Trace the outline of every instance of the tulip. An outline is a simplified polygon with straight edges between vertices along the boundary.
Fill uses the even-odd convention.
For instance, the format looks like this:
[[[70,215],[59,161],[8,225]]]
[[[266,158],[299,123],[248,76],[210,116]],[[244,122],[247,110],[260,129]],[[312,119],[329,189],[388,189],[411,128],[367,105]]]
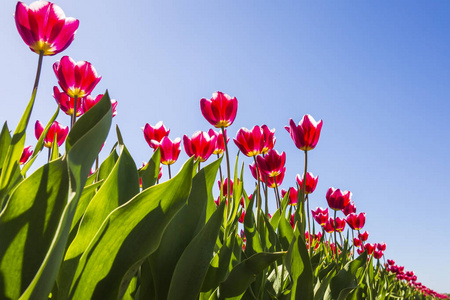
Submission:
[[[292,206],[296,205],[297,204],[298,190],[292,187],[290,188],[289,189],[289,193],[288,198],[289,196],[289,202],[288,204]],[[281,191],[281,195],[283,199],[287,192],[288,193],[286,190],[282,189]]]
[[[265,143],[263,130],[258,126],[254,126],[251,131],[246,128],[242,128],[238,131],[235,139],[233,139],[235,143],[243,154],[249,157],[257,156],[263,150]]]
[[[362,245],[362,241],[360,239],[356,238],[354,238],[353,241],[354,246],[357,247],[361,246]]]
[[[289,122],[289,126],[285,126],[285,129],[290,133],[291,137],[295,144],[298,149],[302,150],[307,151],[311,150],[315,148],[318,142],[323,122],[322,120],[316,122],[313,117],[309,115],[305,115],[300,122],[297,127],[295,123],[291,118]]]
[[[346,220],[350,227],[355,230],[359,230],[363,228],[365,223],[365,213],[355,214],[356,213],[352,213],[347,216]]]
[[[211,99],[202,98],[200,101],[200,106],[202,114],[209,123],[217,128],[224,128],[229,126],[233,123],[236,116],[237,110],[237,101],[236,97],[232,98],[228,95],[218,91],[213,94]]]
[[[386,249],[386,245],[383,241],[383,243],[377,243],[376,246],[379,251],[385,251]]]
[[[307,172],[305,188],[305,194],[309,194],[313,193],[317,185],[318,179],[318,175],[316,178],[311,172]],[[296,180],[301,190],[303,191],[303,182],[304,174],[300,177],[299,173],[298,175],[297,173]]]
[[[334,225],[334,221],[333,218],[329,218],[325,224],[323,225],[322,226],[324,230],[328,233],[331,233],[335,231]]]
[[[155,126],[149,125],[147,122],[146,124],[142,129],[144,133],[144,136],[146,140],[150,147],[156,150],[155,144],[152,142],[161,142],[161,140],[165,137],[169,135],[171,129],[167,129],[164,125],[162,121],[160,121]]]
[[[14,16],[17,29],[24,42],[28,45],[31,51],[38,53],[42,52],[43,55],[49,56],[57,54],[66,49],[72,42],[76,31],[79,25],[79,21],[71,17],[67,17],[59,6],[53,3],[45,1],[34,1],[29,7],[23,3],[19,1],[16,6],[16,10]]]
[[[22,165],[26,163],[33,153],[32,146],[29,146],[24,148],[20,159],[19,162],[20,165]]]
[[[102,77],[98,76],[96,70],[89,62],[81,61],[76,62],[71,58],[67,56],[63,56],[60,61],[54,63],[53,68],[59,84],[67,95],[73,98],[82,98],[90,94]]]
[[[364,250],[363,249],[359,249],[358,247],[357,252],[360,256],[362,253],[364,253]]]
[[[261,154],[267,154],[269,150],[273,149],[274,145],[276,141],[276,137],[274,135],[275,129],[270,130],[267,125],[262,125],[261,128],[263,132],[264,138],[264,144],[262,149],[261,150]]]
[[[312,210],[311,211],[313,218],[322,226],[324,226],[328,220],[329,217],[328,208],[324,210],[322,208],[318,207],[317,209],[316,207],[316,211]]]
[[[383,256],[383,252],[381,251],[376,251],[375,249],[374,254],[374,258],[379,259]]]
[[[243,223],[244,222],[245,214],[245,210],[242,210],[241,214],[239,218],[239,223]]]
[[[161,163],[165,165],[170,165],[176,162],[181,151],[180,145],[181,143],[181,139],[177,138],[173,141],[171,141],[169,137],[166,136],[162,138],[161,142],[158,142],[154,140],[152,140],[152,144],[155,149],[159,147],[160,148],[161,156]]]
[[[259,174],[260,178],[263,182],[267,181],[267,186],[271,188],[276,188],[276,187],[281,185],[283,181],[286,169],[284,168],[280,174],[276,176],[272,177],[267,176],[259,171]],[[255,179],[258,180],[257,174],[256,167],[254,163],[253,163],[249,165],[252,174]]]
[[[366,231],[365,231],[361,234],[360,232],[359,235],[358,235],[362,242],[363,240],[363,242],[367,241],[369,233]]]
[[[90,95],[86,96],[83,100],[82,104],[83,108],[83,111],[86,112],[89,110],[96,104],[100,101],[103,96],[103,94],[100,94],[95,97],[95,98]],[[116,108],[118,103],[117,102],[115,99],[111,99],[111,104],[113,109],[113,113],[112,115],[113,117],[117,115],[117,113]]]
[[[336,226],[336,231],[338,232],[342,232],[344,230],[346,222],[345,223],[345,219],[337,217],[334,221]],[[331,218],[330,220],[332,220]]]
[[[69,97],[68,95],[63,92],[60,92],[59,88],[55,86],[54,86],[53,90],[54,92],[53,96],[57,103],[58,104],[59,104],[61,109],[65,114],[69,115],[73,115],[74,109],[74,98]],[[76,115],[77,117],[83,114],[83,107],[81,106],[82,100],[82,98],[78,98],[77,101],[77,113]]]
[[[270,177],[274,177],[279,175],[285,172],[286,168],[284,167],[286,158],[285,152],[282,152],[280,155],[277,150],[271,149],[265,157],[258,156],[257,159],[258,166],[261,172],[262,173]]]
[[[211,138],[208,133],[202,131],[198,131],[193,134],[191,138],[187,137],[185,134],[183,137],[184,147],[186,152],[189,157],[195,156],[195,159],[203,162],[207,160],[213,152],[215,148],[216,142],[216,137]]]
[[[224,142],[223,133],[221,132],[217,132],[212,129],[211,128],[208,132],[208,133],[211,138],[216,137],[216,144],[213,153],[214,154],[218,155],[222,154],[225,150],[225,146]],[[224,130],[226,139],[227,139],[227,143],[229,140],[229,138],[227,138],[226,130]]]
[[[336,189],[332,187],[328,189],[326,196],[327,201],[330,208],[336,211],[342,210],[345,207],[350,203],[352,193],[348,191],[341,191],[340,189]]]
[[[294,222],[295,213],[293,213],[290,217],[289,221],[293,229],[295,226],[295,220]]]
[[[56,121],[54,121],[49,130],[45,138],[44,139],[44,146],[48,148],[51,148],[56,134],[57,143],[60,147],[65,140],[68,133],[69,129],[68,127],[64,127],[59,123]],[[36,120],[35,127],[35,135],[38,140],[42,134],[44,130],[44,128],[40,122]]]
[[[366,243],[364,246],[364,247],[367,251],[370,256],[374,251],[375,249],[375,246],[374,245],[370,243]]]
[[[395,266],[395,261],[393,260],[388,259],[387,261],[389,265],[393,266],[394,264]]]
[[[342,212],[343,212],[345,216],[347,216],[352,213],[356,213],[356,207],[353,201],[351,201],[348,205],[343,208]]]
[[[223,182],[223,196],[227,196],[228,184],[229,182],[230,184],[230,195],[234,194],[233,193],[233,181],[230,179],[225,179],[224,184]],[[219,189],[221,189],[222,188],[222,184],[220,180],[218,182]],[[239,180],[238,178],[237,183],[239,186]]]

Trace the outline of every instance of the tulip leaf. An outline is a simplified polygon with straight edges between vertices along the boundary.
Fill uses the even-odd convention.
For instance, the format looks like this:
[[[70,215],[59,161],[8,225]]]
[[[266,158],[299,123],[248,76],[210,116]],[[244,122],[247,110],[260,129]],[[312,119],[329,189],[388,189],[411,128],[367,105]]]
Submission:
[[[278,259],[284,256],[287,252],[275,252],[271,253],[261,252],[262,253],[257,253],[244,260],[233,268],[225,281],[221,283],[219,287],[220,295],[219,299],[223,299],[232,297],[236,297],[244,293],[257,276],[259,274],[271,264]]]
[[[127,286],[126,278],[131,280],[131,276],[150,254],[154,252],[158,247],[165,229],[169,223],[186,202],[191,188],[193,164],[192,157],[185,164],[180,172],[172,179],[143,191],[125,204],[117,208],[109,215],[80,259],[71,288],[69,298],[78,299],[114,299],[118,298],[121,285]],[[125,276],[125,282],[121,281]]]
[[[263,252],[263,249],[261,243],[260,237],[255,224],[253,210],[253,204],[256,197],[252,197],[247,210],[246,214],[244,218],[244,229],[246,240],[245,254],[246,254],[247,258],[256,253]]]
[[[149,187],[154,185],[157,181],[159,176],[160,164],[160,159],[161,155],[160,152],[160,148],[158,147],[153,154],[151,158],[147,164],[141,169],[139,173],[139,177],[141,178],[142,184],[142,188],[143,190]]]
[[[207,203],[211,202],[215,205],[213,199],[212,190],[221,160],[221,158],[203,168],[194,176],[192,184],[192,189],[187,203],[173,219],[170,223],[165,231],[158,249],[149,258],[154,278],[156,293],[158,299],[166,299],[169,289],[172,276],[178,261],[185,249],[198,232],[202,229],[207,221],[206,216]]]
[[[294,231],[290,223],[286,220],[285,216],[281,217],[278,223],[278,227],[279,239],[282,249],[285,250],[289,249],[291,243],[292,243],[294,235]]]
[[[7,124],[6,120],[3,126],[0,135],[0,175],[6,156],[7,152],[11,142],[11,137]]]
[[[107,91],[100,101],[91,109],[78,120],[70,132],[66,140],[66,155],[61,158],[67,165],[69,178],[69,185],[68,198],[64,209],[57,225],[57,229],[46,255],[38,271],[20,299],[46,299],[52,290],[62,260],[76,208],[92,166],[107,136],[111,124],[112,116],[112,109],[110,100]],[[63,197],[67,197],[66,193]]]
[[[208,269],[213,253],[214,248],[219,231],[221,227],[225,206],[225,202],[222,202],[203,228],[192,240],[186,248],[177,263],[172,278],[167,299],[194,299],[198,298],[202,284]]]
[[[303,238],[298,226],[295,227],[293,240],[290,245],[287,256],[285,258],[286,267],[291,275],[293,284],[291,291],[291,299],[313,299],[314,294],[313,291],[313,276],[311,263],[305,241]]]
[[[19,122],[13,135],[4,160],[0,177],[0,208],[4,207],[4,202],[10,190],[14,185],[17,181],[16,176],[20,174],[19,169],[19,162],[24,146],[26,134],[26,131],[31,114],[34,104],[37,91],[37,88],[35,88],[32,93],[31,98]]]

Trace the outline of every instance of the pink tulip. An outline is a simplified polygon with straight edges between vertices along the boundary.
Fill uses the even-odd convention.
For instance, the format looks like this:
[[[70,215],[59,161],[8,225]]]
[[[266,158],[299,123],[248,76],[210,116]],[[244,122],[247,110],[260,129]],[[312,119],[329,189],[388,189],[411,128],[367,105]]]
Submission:
[[[82,105],[83,107],[83,111],[86,112],[89,110],[102,99],[103,95],[104,94],[100,94],[95,97],[95,98],[90,95],[89,95],[84,98],[83,99]],[[110,99],[113,111],[112,117],[113,115],[113,117],[117,115],[117,111],[116,110],[118,102],[114,99]]]
[[[236,116],[237,110],[237,101],[236,97],[232,98],[228,95],[218,91],[213,94],[211,99],[202,98],[200,101],[200,106],[202,114],[209,123],[217,128],[228,127],[233,123]]]
[[[367,241],[369,233],[366,231],[362,232],[364,233],[358,235],[362,242],[363,240],[363,242]]]
[[[22,165],[26,163],[33,153],[32,146],[29,146],[24,148],[20,159],[19,164]]]
[[[60,91],[58,87],[54,86],[53,90],[54,92],[53,96],[63,112],[68,115],[73,115],[74,109],[74,98],[69,97],[66,93]],[[78,98],[77,101],[77,113],[76,115],[77,117],[83,114],[83,108],[81,104],[82,102],[82,98]]]
[[[284,151],[280,154],[275,150],[273,149],[268,152],[268,154],[263,157],[261,156],[257,156],[257,161],[260,172],[269,177],[274,177],[279,175],[285,172],[286,168],[284,167],[286,159],[286,155]]]
[[[269,150],[273,149],[274,145],[276,141],[276,137],[274,135],[275,129],[270,130],[267,125],[263,125],[262,124],[261,129],[263,132],[264,140],[264,144],[261,150],[261,154],[267,154]]]
[[[171,141],[166,135],[159,143],[153,140],[152,139],[152,144],[155,149],[159,147],[160,148],[161,156],[161,163],[166,165],[170,165],[176,162],[181,151],[180,145],[181,143],[181,139],[177,138],[173,141]]]
[[[343,208],[342,212],[343,212],[345,216],[347,216],[351,213],[356,213],[356,207],[353,201],[349,201],[351,202],[346,206]]]
[[[183,137],[184,147],[186,152],[189,157],[195,156],[195,159],[203,162],[207,160],[213,152],[216,146],[216,138],[215,136],[211,138],[208,133],[202,131],[198,131],[193,134],[191,138],[190,138],[185,135]]]
[[[82,98],[90,94],[102,77],[98,76],[96,70],[89,62],[81,61],[76,62],[71,58],[67,56],[63,56],[60,61],[54,63],[53,68],[59,84],[67,95],[73,98],[77,97]]]
[[[237,133],[236,138],[233,139],[235,143],[243,154],[249,157],[255,156],[261,153],[265,145],[264,134],[262,129],[258,126],[254,126],[251,131],[246,128],[241,128]]]
[[[157,142],[159,143],[164,137],[169,135],[171,129],[167,129],[164,125],[162,121],[160,121],[154,126],[148,124],[148,123],[142,128],[144,133],[144,136],[149,146],[156,150],[156,148],[152,142],[152,141]]]
[[[42,50],[43,55],[50,56],[60,53],[68,47],[74,39],[74,35],[79,25],[79,21],[70,17],[66,17],[64,13],[60,7],[53,3],[45,1],[34,1],[29,7],[23,3],[19,1],[16,6],[16,10],[14,16],[17,29],[24,42],[28,45],[31,50],[39,54]]]
[[[69,129],[68,127],[64,127],[59,123],[56,121],[54,121],[49,130],[46,137],[44,139],[44,146],[48,148],[51,148],[56,134],[57,143],[60,147],[65,140],[68,133]],[[38,140],[42,134],[44,130],[44,128],[40,122],[36,120],[35,127],[35,135]]]
[[[297,204],[298,190],[292,187],[290,188],[289,189],[289,202],[288,204],[292,206]],[[282,189],[281,192],[281,196],[283,199],[287,192],[286,190]]]
[[[315,148],[317,144],[319,139],[323,121],[316,122],[313,117],[309,115],[305,115],[300,122],[298,126],[295,123],[291,118],[289,122],[289,126],[285,126],[285,129],[290,133],[291,137],[295,144],[298,149],[302,150],[307,151],[311,150]]]
[[[341,210],[349,204],[352,196],[351,192],[347,191],[341,191],[340,189],[336,189],[332,187],[328,189],[326,196],[327,201],[330,208],[337,211]]]
[[[214,149],[213,154],[219,155],[223,153],[225,151],[225,147],[224,140],[222,132],[217,132],[212,129],[211,128],[208,132],[208,133],[211,138],[216,137],[216,144]],[[228,137],[227,139],[227,133],[225,128],[225,139],[226,137],[228,143],[229,139]]]
[[[307,191],[304,193],[309,194],[313,193],[316,188],[318,181],[318,175],[316,178],[311,172],[307,172],[305,190]],[[299,173],[298,175],[297,173],[296,180],[300,188],[300,190],[303,190],[303,182],[304,174],[300,177]]]
[[[346,220],[350,227],[355,230],[360,230],[364,227],[365,223],[365,213],[355,214],[356,213],[351,213],[347,216]]]

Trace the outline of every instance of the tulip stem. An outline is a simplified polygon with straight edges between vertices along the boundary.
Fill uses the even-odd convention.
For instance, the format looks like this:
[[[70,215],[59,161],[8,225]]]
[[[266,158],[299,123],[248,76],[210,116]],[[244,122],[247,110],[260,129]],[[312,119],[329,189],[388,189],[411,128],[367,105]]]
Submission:
[[[266,175],[264,184],[262,184],[265,197],[265,213],[268,218],[269,209],[268,206],[268,200],[267,183],[267,177]]]
[[[197,171],[199,174],[200,170],[200,161],[198,164],[198,171]]]
[[[256,169],[257,177],[258,181],[257,188],[257,208],[256,206],[257,212],[257,227],[259,230],[259,225],[261,204],[260,185],[260,174],[256,158],[256,156],[253,156]]]
[[[48,150],[48,164],[50,162],[51,156],[51,147],[49,147]]]
[[[355,250],[354,239],[354,231],[352,228],[352,250],[353,248],[352,253],[352,257],[354,260],[355,253],[354,255]]]
[[[281,207],[281,203],[279,190],[278,185],[276,181],[276,177],[274,181],[275,182],[276,194],[277,199],[276,197],[277,202],[276,200],[277,206],[277,210],[279,207],[281,213],[282,208]]]
[[[169,179],[171,179],[171,170],[170,165],[167,165],[168,167]]]
[[[71,118],[71,130],[74,125],[76,121],[76,114],[78,109],[77,106],[77,101],[78,97],[76,94],[74,97],[74,106],[73,110],[74,110],[72,115]]]
[[[227,168],[227,181],[228,179],[227,186],[227,196],[228,204],[231,205],[231,179],[230,181],[231,176],[229,156],[227,141],[225,130],[223,126],[221,128],[224,141],[225,150],[226,154]],[[225,207],[225,216],[226,216],[224,232],[224,243],[226,243],[227,239],[227,228],[228,219],[227,221],[228,212],[228,208],[226,204]]]
[[[305,199],[303,200],[306,202],[307,208],[306,215],[307,213],[308,231],[310,235],[311,233],[310,221],[309,206],[309,202],[308,195],[306,192],[306,187],[307,169],[307,152],[306,150],[304,151],[305,157],[305,164],[303,178],[303,184],[302,191],[304,195]],[[311,257],[312,252],[310,246],[309,253]]]
[[[221,165],[219,165],[219,170],[220,182],[223,182],[223,178],[222,174]],[[217,154],[217,158],[220,159],[220,154]]]
[[[41,49],[39,53],[38,65],[36,74],[35,81],[33,89],[33,93],[36,89],[36,93],[37,91],[38,86],[41,72],[43,59],[44,53],[43,49],[42,51]]]
[[[335,248],[336,264],[338,261],[338,255],[337,246],[338,244],[336,234],[336,213],[337,213],[335,209],[334,211],[334,234]]]

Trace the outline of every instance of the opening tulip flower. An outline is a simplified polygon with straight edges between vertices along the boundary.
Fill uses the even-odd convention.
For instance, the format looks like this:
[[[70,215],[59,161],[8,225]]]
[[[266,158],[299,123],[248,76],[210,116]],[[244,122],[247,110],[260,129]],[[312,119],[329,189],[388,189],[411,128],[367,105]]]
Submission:
[[[212,139],[215,135],[216,139],[216,144],[214,149],[213,154],[219,155],[223,153],[225,150],[225,146],[224,142],[223,133],[221,132],[216,132],[215,130],[211,129],[208,132],[209,135]],[[224,130],[225,134],[225,137],[228,143],[229,139],[227,136],[226,130]]]
[[[83,112],[87,112],[89,110],[102,99],[103,95],[104,94],[100,94],[95,97],[92,97],[92,95],[89,95],[84,98],[82,102]],[[113,99],[110,99],[113,111],[112,117],[113,115],[113,117],[117,115],[117,107],[118,103],[117,100]]]
[[[286,168],[284,167],[286,159],[286,155],[283,151],[280,155],[277,151],[272,149],[268,153],[265,157],[258,156],[257,159],[258,167],[262,173],[270,177],[274,177],[279,175],[285,172]]]
[[[268,181],[267,182],[267,186],[271,188],[276,188],[276,187],[281,185],[284,179],[285,173],[286,168],[283,168],[282,172],[278,175],[273,177],[270,177],[259,171],[259,175],[262,182]],[[256,181],[258,179],[257,175],[258,177],[257,170],[255,164],[256,163],[253,163],[249,165],[251,172]]]
[[[366,231],[365,231],[361,234],[360,232],[358,236],[360,240],[364,242],[367,241],[369,233]]]
[[[336,189],[332,187],[330,187],[327,192],[326,197],[328,204],[330,208],[336,211],[339,211],[346,207],[350,202],[351,200],[351,192],[347,191],[341,191],[340,189]]]
[[[275,129],[270,130],[267,125],[262,125],[261,128],[263,132],[264,138],[264,145],[262,149],[261,150],[261,154],[267,154],[269,150],[273,149],[274,145],[276,141],[276,137],[274,135]]]
[[[323,209],[319,207],[314,211],[315,210],[311,210],[312,215],[313,217],[317,222],[319,224],[322,226],[324,226],[328,220],[329,216],[328,208],[327,208],[323,210]]]
[[[304,194],[309,194],[313,193],[316,188],[318,180],[318,175],[316,178],[311,172],[307,172],[306,179],[305,190]],[[296,180],[301,190],[303,190],[303,182],[304,174],[300,177],[299,173],[298,175],[297,173]]]
[[[169,137],[166,136],[162,138],[161,142],[152,141],[153,145],[155,149],[159,147],[161,152],[161,163],[165,165],[170,165],[174,163],[175,163],[178,158],[181,151],[180,145],[181,143],[181,139],[177,138],[172,142]]]
[[[203,162],[207,160],[213,152],[216,147],[216,136],[211,137],[208,133],[202,131],[198,131],[193,134],[191,138],[190,138],[185,135],[183,137],[184,147],[186,152],[188,156],[195,156],[195,159]]]
[[[72,98],[82,98],[90,94],[102,77],[98,76],[94,67],[88,61],[80,61],[76,62],[71,58],[67,56],[63,56],[59,62],[54,62],[53,69],[59,84],[66,94]]]
[[[145,139],[151,148],[152,147],[155,151],[157,147],[157,145],[155,148],[156,143],[153,142],[155,142],[159,143],[165,137],[169,135],[171,129],[167,129],[164,125],[162,121],[160,121],[155,126],[149,125],[147,122],[146,125],[142,128],[143,130]]]
[[[307,151],[311,150],[315,148],[317,144],[319,139],[323,121],[316,122],[313,117],[309,115],[305,115],[300,122],[298,126],[295,123],[291,118],[289,122],[289,126],[285,126],[285,129],[290,133],[291,137],[295,144],[298,149],[302,150]]]
[[[61,110],[66,114],[71,116],[73,114],[74,110],[74,98],[69,97],[68,95],[63,92],[60,92],[59,88],[55,86],[54,86],[53,90],[54,92],[53,96],[56,101],[60,106]],[[77,101],[77,113],[76,115],[77,117],[83,114],[82,99],[83,98],[78,98]]]
[[[63,11],[60,7],[53,3],[45,1],[34,1],[29,7],[23,3],[19,1],[16,6],[15,14],[14,16],[17,29],[24,42],[28,45],[31,50],[39,54],[42,50],[43,55],[48,56],[54,55],[59,53],[66,49],[72,42],[76,31],[79,25],[79,21],[70,17],[66,17]]]
[[[246,128],[242,128],[238,131],[235,139],[233,140],[241,152],[248,157],[252,157],[261,154],[263,149],[265,145],[264,134],[262,129],[258,126],[254,126],[251,131]]]
[[[19,164],[22,165],[26,163],[33,153],[32,146],[29,146],[24,148],[20,159]]]
[[[360,230],[364,227],[365,223],[365,213],[361,213],[357,215],[356,213],[350,213],[346,218],[346,220],[350,227],[355,230]]]
[[[289,189],[289,202],[288,204],[292,206],[296,205],[297,204],[298,190],[292,187],[290,188]],[[281,192],[281,197],[284,198],[287,192],[286,190],[282,189]]]
[[[217,128],[224,128],[229,126],[233,123],[236,116],[237,110],[237,100],[235,97],[233,98],[226,94],[218,91],[213,94],[211,99],[202,98],[200,101],[200,106],[202,114],[209,123]]]
[[[54,121],[49,130],[45,138],[44,139],[44,146],[48,148],[51,148],[56,134],[56,138],[58,146],[61,146],[64,142],[67,136],[69,129],[66,125],[66,128],[56,121]],[[38,140],[42,134],[44,130],[44,128],[40,122],[41,121],[36,121],[35,126],[35,135]]]

